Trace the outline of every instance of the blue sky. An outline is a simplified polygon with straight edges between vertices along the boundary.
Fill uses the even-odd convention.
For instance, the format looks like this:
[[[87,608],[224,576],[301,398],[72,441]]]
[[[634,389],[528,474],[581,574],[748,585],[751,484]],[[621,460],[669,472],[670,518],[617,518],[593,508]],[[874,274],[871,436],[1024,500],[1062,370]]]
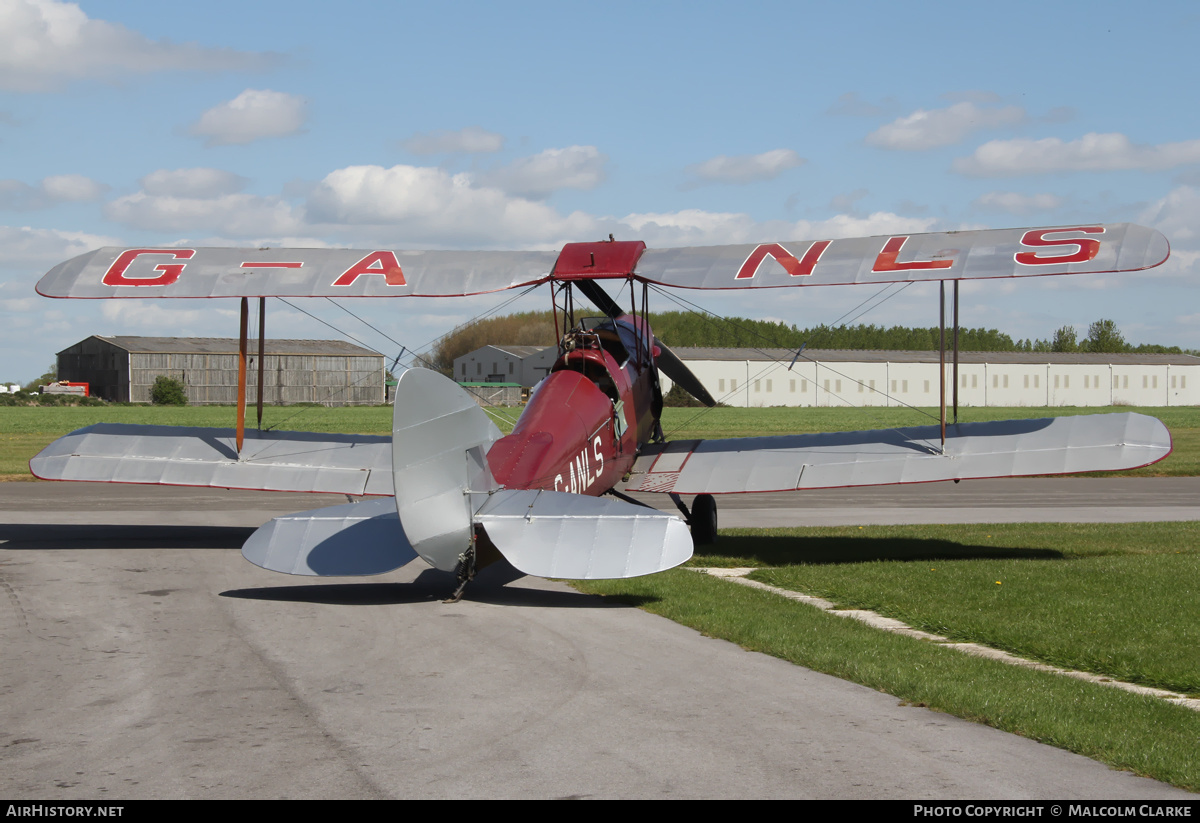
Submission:
[[[1172,242],[1172,260],[1152,272],[1123,276],[1039,278],[964,286],[962,324],[998,328],[1017,338],[1049,338],[1057,327],[1113,318],[1129,340],[1200,348],[1200,235],[1200,133],[1194,88],[1200,76],[1200,10],[1192,3],[860,3],[689,2],[509,3],[104,2],[0,1],[0,381],[28,382],[53,362],[55,352],[91,334],[236,336],[236,301],[58,301],[34,295],[36,279],[58,262],[102,245],[347,246],[362,248],[547,248],[614,235],[657,247],[1086,222],[1135,222],[1156,227]],[[803,288],[750,293],[682,292],[716,313],[774,318],[801,325],[834,322],[870,295],[861,288]],[[503,299],[347,301],[347,306],[410,348],[418,348]],[[937,303],[932,286],[912,286],[856,321],[934,325]],[[268,336],[333,337],[330,329],[275,301],[268,304]],[[396,347],[325,302],[305,307],[389,355]],[[549,299],[543,289],[508,308],[545,309]]]

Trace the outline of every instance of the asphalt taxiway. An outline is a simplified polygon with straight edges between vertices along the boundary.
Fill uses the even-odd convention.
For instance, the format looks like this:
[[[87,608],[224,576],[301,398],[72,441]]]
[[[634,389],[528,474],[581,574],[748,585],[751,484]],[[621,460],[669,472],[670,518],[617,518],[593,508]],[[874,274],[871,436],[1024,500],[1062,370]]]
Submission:
[[[340,497],[85,484],[3,483],[0,491],[0,795],[13,799],[506,797],[1047,799],[1194,798],[1186,793],[1054,748],[925,709],[901,705],[895,698],[713,639],[647,613],[582,595],[561,584],[521,576],[498,566],[484,571],[457,605],[441,603],[451,579],[415,564],[383,577],[360,581],[291,579],[245,563],[237,549],[253,528],[274,515],[342,502]],[[1145,486],[1061,490],[1009,480],[1022,517],[1061,493],[1102,520],[1118,507],[1193,511],[1198,485],[1134,481]],[[813,524],[843,503],[847,519],[869,511],[923,507],[900,497],[864,497],[837,490],[807,494],[782,517]],[[743,513],[757,525],[774,504],[742,496],[721,500],[722,524],[732,526]],[[966,490],[989,516],[1007,505],[976,483],[936,491]],[[955,508],[939,496],[933,510]]]

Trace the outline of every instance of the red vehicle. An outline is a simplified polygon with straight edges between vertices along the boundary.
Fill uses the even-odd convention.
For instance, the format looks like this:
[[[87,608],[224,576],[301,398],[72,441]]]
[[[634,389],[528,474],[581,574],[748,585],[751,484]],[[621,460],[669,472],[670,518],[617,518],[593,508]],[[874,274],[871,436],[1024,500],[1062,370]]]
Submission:
[[[689,559],[695,542],[716,537],[716,507],[712,495],[1126,469],[1157,462],[1170,453],[1170,435],[1160,421],[1134,413],[962,424],[946,421],[944,388],[941,425],[876,431],[667,443],[660,425],[662,372],[707,406],[715,403],[702,384],[652,331],[645,317],[650,284],[696,289],[763,288],[934,280],[945,280],[1140,271],[1163,263],[1170,253],[1164,236],[1148,228],[1119,224],[949,233],[654,250],[638,242],[574,243],[557,252],[479,252],[311,249],[101,249],[57,266],[37,286],[44,296],[71,298],[242,298],[242,362],[246,354],[249,296],[456,296],[544,283],[550,284],[560,336],[559,357],[506,437],[458,385],[431,370],[407,369],[398,375],[392,438],[244,430],[244,370],[236,431],[99,424],[62,437],[30,462],[33,473],[47,479],[198,485],[269,490],[338,492],[372,499],[274,519],[248,539],[242,554],[265,569],[305,575],[360,575],[388,572],[419,556],[438,569],[458,573],[458,595],[479,566],[502,556],[524,573],[559,578],[629,577],[668,569]],[[626,495],[628,491],[668,494],[680,513],[658,511]],[[628,291],[628,311],[601,286],[606,279]],[[603,316],[576,312],[576,296],[592,303]]]

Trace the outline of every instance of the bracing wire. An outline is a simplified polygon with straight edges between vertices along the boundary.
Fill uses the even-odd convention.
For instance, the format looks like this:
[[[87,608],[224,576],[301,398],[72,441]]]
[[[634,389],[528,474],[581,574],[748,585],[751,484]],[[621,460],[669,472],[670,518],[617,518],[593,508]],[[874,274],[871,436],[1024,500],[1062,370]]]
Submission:
[[[754,337],[772,343],[778,343],[757,330],[744,327],[695,303],[670,293],[657,286],[651,286],[655,291],[680,306],[695,313],[707,322],[716,326],[713,318]],[[792,363],[801,358],[815,365],[868,390],[882,395],[890,401],[931,419],[939,419],[925,410],[893,397],[885,390],[877,389],[810,357],[802,354],[807,342],[795,354]],[[850,323],[898,295],[912,283],[905,283],[878,301],[873,302],[896,284],[889,284],[844,314],[833,325],[845,322],[845,318],[870,303],[866,308],[854,315]],[[767,357],[770,362],[748,379],[748,384],[783,364],[783,360],[776,360],[771,353],[759,347],[752,346],[748,348]],[[711,409],[704,408],[667,433],[672,434],[686,428]],[[854,405],[838,393],[825,389],[826,392],[848,406]],[[732,389],[717,399],[719,403],[733,396],[740,389]],[[775,345],[781,350],[787,347]]]

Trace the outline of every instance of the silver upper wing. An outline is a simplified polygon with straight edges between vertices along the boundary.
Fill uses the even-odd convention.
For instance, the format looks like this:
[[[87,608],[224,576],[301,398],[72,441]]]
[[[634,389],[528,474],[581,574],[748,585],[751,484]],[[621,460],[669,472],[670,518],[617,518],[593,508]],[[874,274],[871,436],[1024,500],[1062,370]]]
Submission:
[[[195,298],[255,296],[314,297],[460,296],[505,290],[547,279],[558,257],[554,251],[429,251],[318,249],[153,248],[128,249],[106,247],[66,261],[48,272],[37,285],[38,294],[59,298],[136,298],[140,297]]]
[[[63,298],[191,298],[263,296],[312,297],[457,296],[494,292],[548,280],[559,265],[573,280],[632,276],[662,285],[699,289],[755,288],[1138,271],[1161,264],[1169,256],[1169,244],[1160,232],[1130,224],[971,231],[652,250],[620,256],[617,269],[603,265],[605,243],[567,245],[584,248],[564,263],[557,251],[421,251],[374,249],[101,248],[60,264],[43,277],[36,288],[43,296]],[[591,267],[579,254],[598,262]]]
[[[1133,469],[1161,460],[1171,452],[1171,435],[1157,418],[1127,413],[947,425],[944,453],[941,448],[939,426],[837,433],[715,440],[678,441],[644,449],[623,489],[630,491],[693,494],[779,491]]]
[[[760,288],[815,285],[836,285],[1136,271],[1157,266],[1169,257],[1169,243],[1160,232],[1131,223],[1043,228],[970,231],[655,250],[647,250],[640,259],[635,272],[639,278],[667,286],[700,289]]]

